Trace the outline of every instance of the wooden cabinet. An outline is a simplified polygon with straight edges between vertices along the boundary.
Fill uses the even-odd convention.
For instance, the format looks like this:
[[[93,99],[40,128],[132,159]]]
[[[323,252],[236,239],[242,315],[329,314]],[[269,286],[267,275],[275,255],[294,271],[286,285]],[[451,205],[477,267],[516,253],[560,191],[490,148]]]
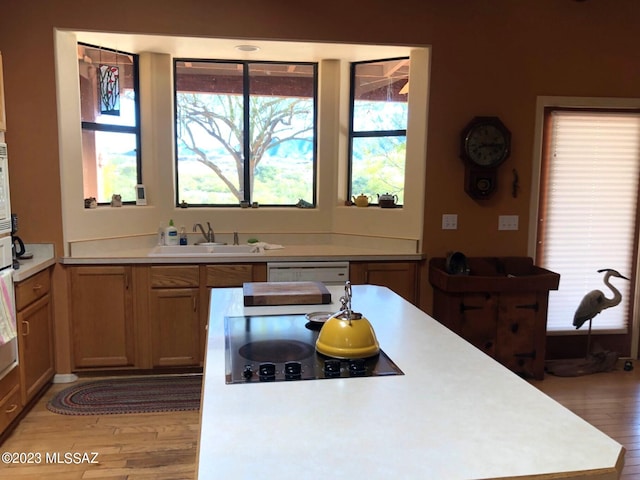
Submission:
[[[149,298],[150,302],[149,308],[152,344],[152,367],[179,366],[192,366],[201,364],[201,344],[204,334],[200,318],[200,291],[199,268],[196,264],[192,266],[150,266],[150,276],[151,290]]]
[[[511,370],[541,379],[544,373],[544,364],[546,337],[546,324],[548,296],[547,292],[522,292],[518,293],[501,293],[498,304],[496,332],[496,349],[495,358]],[[543,330],[537,326],[541,324],[545,325]]]
[[[90,367],[133,367],[135,363],[135,328],[133,310],[133,297],[131,285],[132,268],[128,266],[79,266],[70,268],[72,340],[73,350],[73,362],[75,368]]]
[[[47,269],[15,285],[18,337],[19,367],[22,390],[22,402],[25,406],[54,376],[54,352],[52,322],[52,309],[50,287],[50,270]]]
[[[189,368],[203,366],[209,310],[209,292],[210,288],[242,286],[245,281],[266,281],[266,264],[213,264],[205,265],[164,265],[76,266],[69,267],[70,285],[70,305],[74,371],[87,370]]]
[[[548,291],[558,287],[560,275],[532,265],[532,259],[525,257],[468,259],[471,275],[458,275],[446,273],[445,259],[432,258],[429,265],[429,279],[434,288],[433,317],[453,331],[513,371],[525,377],[544,378],[544,371]]]
[[[20,367],[16,366],[0,380],[0,441],[3,437],[2,434],[11,423],[20,413],[22,409],[19,368]]]
[[[206,265],[206,287],[210,288],[225,287],[241,287],[244,282],[262,281],[266,281],[266,266],[261,264],[232,264],[228,265]]]
[[[382,286],[386,286],[410,302],[416,304],[418,300],[419,283],[418,276],[418,262],[350,262],[350,280],[352,284],[369,284]]]
[[[258,281],[259,272],[263,271],[266,278],[266,269],[257,267],[253,264],[217,264],[215,265],[189,265],[151,266],[149,272],[150,291],[149,296],[149,314],[152,343],[151,347],[152,367],[189,366],[203,365],[206,340],[206,329],[209,311],[209,288],[242,286],[243,282]]]

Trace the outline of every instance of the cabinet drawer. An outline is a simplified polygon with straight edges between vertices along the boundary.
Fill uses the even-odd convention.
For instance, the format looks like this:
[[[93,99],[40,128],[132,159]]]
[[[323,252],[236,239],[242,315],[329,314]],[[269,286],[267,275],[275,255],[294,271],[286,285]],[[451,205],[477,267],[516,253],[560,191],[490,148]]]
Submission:
[[[46,294],[50,291],[50,271],[47,269],[23,281],[16,283],[15,287],[16,303],[17,310],[19,310]]]
[[[195,265],[193,266],[155,266],[151,267],[151,284],[152,288],[172,288],[195,287],[199,287],[199,267]]]
[[[4,431],[7,426],[18,416],[22,409],[20,391],[19,387],[16,387],[14,391],[10,395],[0,402],[0,432]]]
[[[15,388],[19,385],[19,370],[16,365],[9,373],[0,380],[0,401],[6,397]]]
[[[19,385],[18,368],[16,367],[0,381],[0,433],[18,416],[22,409],[20,386]]]
[[[206,287],[238,287],[242,286],[244,282],[249,282],[253,281],[253,266],[249,264],[240,264],[236,265],[229,265],[207,266],[206,273]]]

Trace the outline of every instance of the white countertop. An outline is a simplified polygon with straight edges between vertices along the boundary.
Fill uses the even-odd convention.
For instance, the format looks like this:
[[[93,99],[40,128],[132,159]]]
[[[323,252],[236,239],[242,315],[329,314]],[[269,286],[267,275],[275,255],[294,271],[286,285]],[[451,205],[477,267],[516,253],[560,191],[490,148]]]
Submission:
[[[56,263],[56,259],[54,253],[54,248],[53,244],[25,244],[25,250],[33,254],[32,259],[18,259],[20,265],[18,269],[14,270],[13,275],[14,282],[22,281],[30,277]]]
[[[325,244],[316,245],[287,245],[280,249],[266,250],[261,254],[227,255],[204,255],[197,257],[178,256],[174,257],[148,257],[151,247],[123,249],[111,251],[101,251],[92,255],[85,254],[78,256],[62,257],[59,262],[70,265],[129,263],[144,264],[166,264],[239,263],[261,263],[273,261],[331,261],[335,260],[368,261],[415,261],[423,258],[423,254],[393,251],[388,249],[383,249]]]
[[[353,309],[364,314],[373,325],[382,349],[406,374],[401,376],[352,378],[249,384],[225,384],[224,315],[303,313],[328,309],[326,305],[271,307],[243,307],[242,288],[212,290],[208,343],[205,367],[198,469],[199,479],[387,479],[391,478],[449,480],[517,477],[542,479],[560,478],[554,474],[564,471],[563,480],[585,478],[588,472],[600,470],[599,480],[619,478],[624,450],[622,446],[386,288],[367,285],[353,285]],[[338,310],[338,300],[344,291],[343,286],[329,287],[334,302],[329,310]]]

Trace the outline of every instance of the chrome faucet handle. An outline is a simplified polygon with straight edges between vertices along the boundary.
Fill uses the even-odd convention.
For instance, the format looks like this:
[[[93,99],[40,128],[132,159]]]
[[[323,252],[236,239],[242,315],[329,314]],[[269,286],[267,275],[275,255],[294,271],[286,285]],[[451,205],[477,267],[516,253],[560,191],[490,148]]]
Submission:
[[[210,242],[215,242],[215,235],[210,223],[210,222],[207,221],[208,230],[207,233],[207,241]]]

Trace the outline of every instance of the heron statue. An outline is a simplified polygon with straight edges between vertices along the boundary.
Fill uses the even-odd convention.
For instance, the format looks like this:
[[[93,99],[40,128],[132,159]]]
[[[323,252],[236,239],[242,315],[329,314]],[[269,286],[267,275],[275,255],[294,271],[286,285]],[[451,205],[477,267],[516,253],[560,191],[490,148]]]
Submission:
[[[592,323],[592,319],[603,310],[617,305],[621,302],[622,298],[620,291],[611,284],[610,277],[615,277],[630,280],[614,269],[599,269],[598,273],[606,272],[603,281],[606,286],[613,292],[613,298],[607,298],[603,292],[599,290],[594,290],[586,294],[579,305],[574,315],[573,326],[578,329],[587,321],[589,321],[589,328],[587,338],[587,358],[590,352],[590,340]]]

